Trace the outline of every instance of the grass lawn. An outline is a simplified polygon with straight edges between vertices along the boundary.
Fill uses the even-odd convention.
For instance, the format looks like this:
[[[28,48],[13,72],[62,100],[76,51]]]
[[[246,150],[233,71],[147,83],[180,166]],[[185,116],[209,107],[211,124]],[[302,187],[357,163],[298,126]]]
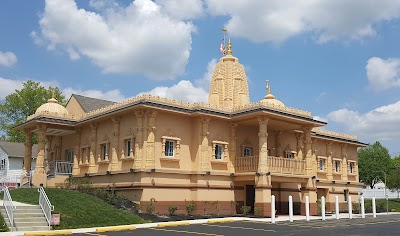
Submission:
[[[388,208],[389,212],[400,212],[400,199],[389,199],[388,202]],[[386,212],[386,199],[376,199],[376,204],[377,212]],[[365,200],[365,208],[368,209],[372,209],[372,200]]]
[[[76,191],[60,189],[45,189],[47,195],[51,203],[55,207],[54,212],[61,214],[61,225],[56,227],[56,229],[65,229],[91,227],[102,226],[108,226],[129,224],[144,223],[144,220],[131,212],[115,208],[115,207],[93,196]],[[37,189],[33,189],[22,188],[20,189],[9,190],[14,201],[31,204],[38,204],[38,200],[39,194]]]

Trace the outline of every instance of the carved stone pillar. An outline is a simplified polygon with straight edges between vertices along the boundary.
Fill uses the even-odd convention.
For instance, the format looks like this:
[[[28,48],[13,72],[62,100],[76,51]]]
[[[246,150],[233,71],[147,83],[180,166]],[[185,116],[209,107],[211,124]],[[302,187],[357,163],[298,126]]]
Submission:
[[[327,161],[326,166],[327,164],[327,178],[328,180],[332,180],[333,179],[332,174],[333,169],[332,162],[332,142],[326,142],[326,151]]]
[[[79,128],[75,130],[74,150],[73,161],[73,166],[72,175],[78,175],[80,171],[79,167],[79,163],[80,149],[81,131]]]
[[[275,155],[278,157],[282,157],[283,154],[282,151],[280,139],[282,133],[281,131],[277,131],[275,135],[275,148],[276,146],[275,151],[276,151]]]
[[[209,148],[209,142],[208,138],[209,132],[209,125],[210,119],[208,118],[201,118],[200,123],[201,121],[200,136],[200,140],[201,144],[200,153],[201,166],[200,167],[201,171],[209,171],[210,169],[210,163],[208,150]]]
[[[310,176],[311,176],[315,173],[313,173],[312,153],[312,145],[311,132],[311,128],[309,127],[307,127],[303,129],[304,137],[304,152],[306,163],[306,174]]]
[[[42,125],[38,126],[38,152],[36,162],[35,173],[38,174],[45,174],[44,171],[44,167],[45,151],[46,135],[46,131],[47,127],[45,125]]]
[[[341,147],[342,166],[342,179],[343,181],[347,181],[348,179],[347,168],[348,170],[347,165],[348,165],[347,160],[347,154],[346,147],[347,149],[347,144],[342,144]]]
[[[89,173],[95,173],[96,171],[96,166],[95,159],[96,153],[97,135],[97,123],[92,123],[91,125],[90,123],[91,131],[91,140],[90,144],[89,163]]]
[[[111,146],[112,146],[111,150],[112,154],[111,153],[112,158],[111,163],[111,171],[115,171],[118,170],[119,165],[118,160],[119,146],[120,128],[120,118],[118,117],[114,117],[113,119],[112,117],[113,127],[113,133],[112,142]],[[129,155],[129,153],[126,154]]]
[[[232,123],[230,126],[230,149],[229,147],[230,152],[229,153],[230,157],[229,170],[231,173],[235,172],[235,167],[234,165],[237,153],[236,149],[237,145],[236,141],[237,139],[237,128],[238,124]]]
[[[258,132],[259,140],[259,157],[258,172],[261,173],[267,173],[268,171],[268,154],[269,156],[268,149],[268,124],[269,118],[265,116],[260,116],[259,118],[258,116],[259,128],[259,134]]]
[[[142,111],[136,111],[135,113],[137,124],[136,123],[136,128],[135,147],[135,151],[134,168],[137,169],[141,169],[143,166],[143,132],[144,112]]]
[[[146,154],[146,160],[145,167],[148,168],[155,168],[155,141],[156,121],[156,113],[158,112],[154,111],[151,110],[147,112],[146,111],[148,119],[147,132]]]
[[[301,160],[303,159],[303,144],[302,140],[303,138],[303,134],[299,133],[296,134],[297,142],[297,158]]]
[[[23,172],[26,173],[26,172],[31,170],[32,152],[32,135],[33,135],[29,130],[25,130],[25,148],[24,159]]]

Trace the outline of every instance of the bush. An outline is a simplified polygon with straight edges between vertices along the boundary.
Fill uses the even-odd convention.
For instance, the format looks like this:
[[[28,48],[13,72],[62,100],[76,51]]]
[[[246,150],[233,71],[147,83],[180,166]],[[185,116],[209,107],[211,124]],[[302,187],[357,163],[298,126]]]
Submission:
[[[251,206],[248,206],[244,205],[241,207],[241,211],[243,215],[245,215],[249,214],[251,210]]]
[[[263,214],[263,207],[255,207],[254,210],[254,214],[259,216]]]
[[[174,206],[169,206],[168,209],[168,211],[170,215],[174,215],[174,214],[177,210],[178,209],[177,206],[173,205]]]
[[[153,198],[151,198],[150,202],[151,203],[147,205],[146,208],[146,212],[149,214],[153,214],[155,210],[155,204],[153,204],[157,201]]]
[[[194,201],[192,201],[192,202],[186,205],[186,211],[188,215],[191,215],[194,210],[196,210],[196,205]]]

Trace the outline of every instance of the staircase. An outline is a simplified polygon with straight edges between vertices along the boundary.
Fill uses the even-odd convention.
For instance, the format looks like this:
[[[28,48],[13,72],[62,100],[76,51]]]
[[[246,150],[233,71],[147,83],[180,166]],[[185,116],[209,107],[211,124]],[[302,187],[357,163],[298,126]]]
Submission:
[[[50,230],[44,214],[40,206],[38,205],[33,205],[31,206],[17,206],[14,212],[14,217],[15,227],[10,227],[10,222],[7,216],[4,206],[1,205],[0,212],[11,231],[45,231]]]

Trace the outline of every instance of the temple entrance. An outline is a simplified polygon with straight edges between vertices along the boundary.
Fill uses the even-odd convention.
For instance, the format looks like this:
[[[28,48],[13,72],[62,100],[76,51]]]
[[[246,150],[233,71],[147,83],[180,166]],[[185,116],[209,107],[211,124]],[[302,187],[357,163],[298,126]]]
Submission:
[[[251,209],[250,213],[254,213],[255,194],[255,189],[254,185],[246,185],[246,205],[251,207]]]

